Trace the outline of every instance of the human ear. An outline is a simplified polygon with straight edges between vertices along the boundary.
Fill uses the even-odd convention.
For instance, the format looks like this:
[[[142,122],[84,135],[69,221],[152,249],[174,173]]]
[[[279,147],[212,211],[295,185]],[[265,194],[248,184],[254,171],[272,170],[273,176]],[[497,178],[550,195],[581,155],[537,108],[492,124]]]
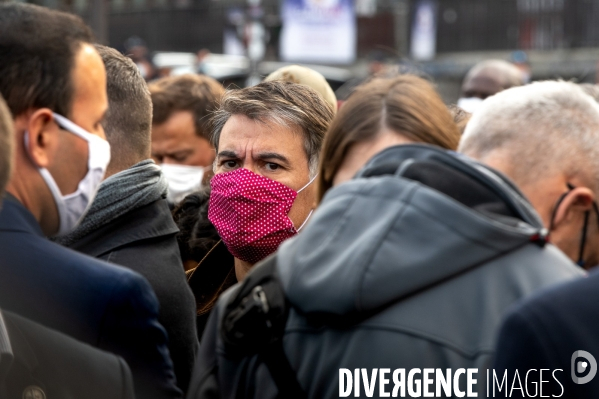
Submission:
[[[52,110],[45,108],[41,108],[30,113],[26,122],[26,129],[24,133],[25,137],[24,139],[25,151],[31,161],[39,168],[48,168],[58,147],[58,138],[59,128],[53,121]]]
[[[593,210],[593,203],[595,200],[595,196],[592,190],[586,187],[577,187],[573,189],[566,195],[556,211],[554,220],[553,221],[553,226],[558,227],[561,225],[569,223],[573,221],[585,212]]]

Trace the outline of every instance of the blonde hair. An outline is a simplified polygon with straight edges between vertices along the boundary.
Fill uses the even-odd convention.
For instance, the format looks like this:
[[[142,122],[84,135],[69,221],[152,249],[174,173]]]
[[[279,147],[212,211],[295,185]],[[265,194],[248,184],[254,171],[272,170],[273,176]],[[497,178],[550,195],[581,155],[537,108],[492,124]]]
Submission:
[[[266,77],[264,81],[280,80],[305,85],[313,89],[320,94],[325,101],[333,108],[333,112],[336,112],[337,108],[337,99],[332,89],[322,74],[316,71],[306,67],[295,65],[290,65],[278,69]]]

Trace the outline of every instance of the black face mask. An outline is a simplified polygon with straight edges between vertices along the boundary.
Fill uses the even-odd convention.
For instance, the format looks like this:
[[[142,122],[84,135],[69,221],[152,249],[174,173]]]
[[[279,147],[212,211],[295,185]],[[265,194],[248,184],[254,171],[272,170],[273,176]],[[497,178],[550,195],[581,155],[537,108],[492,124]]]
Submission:
[[[579,266],[584,268],[585,264],[584,257],[584,250],[586,243],[588,224],[589,217],[590,215],[590,211],[585,211],[585,215],[583,225],[580,244],[578,261],[576,262]],[[566,184],[569,190],[561,195],[556,204],[552,213],[549,228],[550,233],[553,228],[554,220],[558,209],[562,202],[569,193],[576,187],[569,183]],[[597,221],[599,225],[599,209],[595,201],[593,201],[593,208],[597,216]]]

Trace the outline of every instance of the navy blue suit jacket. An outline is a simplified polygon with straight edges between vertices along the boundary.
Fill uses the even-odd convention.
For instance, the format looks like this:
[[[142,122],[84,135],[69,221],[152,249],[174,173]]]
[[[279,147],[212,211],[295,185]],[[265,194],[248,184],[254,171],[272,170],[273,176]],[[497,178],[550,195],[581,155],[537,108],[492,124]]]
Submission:
[[[500,331],[494,367],[498,377],[507,371],[508,386],[513,385],[516,369],[520,377],[524,391],[515,389],[510,397],[530,397],[534,395],[535,388],[540,390],[540,386],[532,386],[540,381],[540,370],[544,368],[543,377],[543,395],[567,398],[599,398],[599,369],[593,379],[586,383],[575,383],[572,374],[577,378],[589,376],[591,361],[573,353],[583,350],[594,358],[595,362],[599,362],[599,272],[593,271],[588,277],[551,288],[529,298],[514,308],[507,317]],[[528,395],[525,386],[528,372]],[[579,363],[588,366],[579,368]]]
[[[89,257],[53,243],[44,237],[39,225],[31,213],[13,197],[7,196],[0,211],[0,308],[11,311],[91,345],[124,357],[132,371],[137,398],[176,398],[182,395],[176,385],[172,363],[169,355],[165,330],[158,322],[158,302],[148,282],[136,272]]]

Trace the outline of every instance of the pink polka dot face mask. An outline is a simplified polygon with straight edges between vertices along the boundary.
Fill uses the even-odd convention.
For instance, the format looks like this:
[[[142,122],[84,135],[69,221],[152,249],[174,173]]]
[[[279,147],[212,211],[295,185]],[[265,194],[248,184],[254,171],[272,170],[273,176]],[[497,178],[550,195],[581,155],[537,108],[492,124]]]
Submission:
[[[229,172],[217,174],[212,178],[208,217],[217,230],[220,236],[232,255],[237,258],[253,264],[274,253],[282,242],[296,234],[303,226],[296,230],[288,215],[298,193],[304,189],[313,182],[314,178],[305,186],[297,192],[278,182],[254,173],[247,169],[242,168]]]

